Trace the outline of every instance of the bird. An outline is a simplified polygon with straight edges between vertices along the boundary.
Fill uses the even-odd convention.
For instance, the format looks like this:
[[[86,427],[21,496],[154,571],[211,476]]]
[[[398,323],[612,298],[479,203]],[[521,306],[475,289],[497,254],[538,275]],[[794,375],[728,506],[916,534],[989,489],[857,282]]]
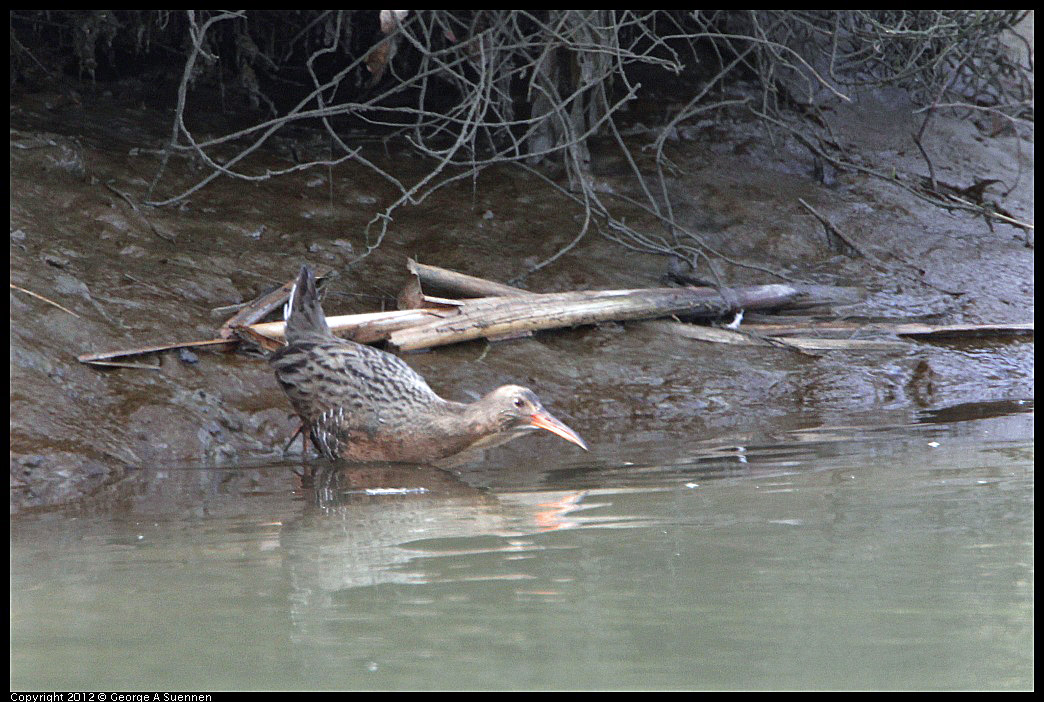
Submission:
[[[471,404],[442,399],[419,374],[397,356],[374,347],[339,338],[331,332],[322,309],[312,270],[303,264],[286,305],[286,344],[268,357],[278,381],[319,452],[332,461],[363,462],[435,463],[453,456],[491,448],[538,429],[546,430],[588,451],[583,438],[547,411],[533,390],[517,385],[502,385]]]

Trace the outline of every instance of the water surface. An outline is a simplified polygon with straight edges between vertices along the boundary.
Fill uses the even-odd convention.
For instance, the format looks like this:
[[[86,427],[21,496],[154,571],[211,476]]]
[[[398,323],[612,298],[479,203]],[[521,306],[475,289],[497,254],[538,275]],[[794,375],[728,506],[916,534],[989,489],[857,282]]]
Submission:
[[[491,462],[457,474],[427,469],[377,466],[303,480],[286,464],[225,468],[172,467],[145,493],[102,515],[51,513],[21,516],[11,523],[11,685],[13,689],[654,688],[1031,688],[1033,683],[1033,415],[1031,411],[924,413],[915,421],[797,429],[769,436],[623,444],[579,458],[551,442],[529,466]]]

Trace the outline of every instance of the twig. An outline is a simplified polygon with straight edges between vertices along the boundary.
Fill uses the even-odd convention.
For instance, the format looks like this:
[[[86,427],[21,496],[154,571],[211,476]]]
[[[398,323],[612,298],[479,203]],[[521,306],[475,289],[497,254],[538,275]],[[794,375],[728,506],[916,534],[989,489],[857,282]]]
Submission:
[[[125,201],[145,224],[159,237],[171,243],[176,243],[176,237],[160,230],[150,219],[145,216],[131,198],[124,193],[118,190],[109,182],[104,182],[105,187]]]
[[[77,318],[81,317],[74,312],[55,302],[39,294],[11,283],[10,286],[11,288],[27,294],[51,305]]]
[[[244,128],[204,140],[185,125],[194,95],[190,90],[200,73],[228,71],[214,47],[253,39],[255,16],[249,11],[186,11],[190,33],[170,138],[146,202],[156,206],[177,203],[221,176],[256,182],[306,169],[354,162],[374,174],[396,194],[366,225],[359,263],[384,243],[400,208],[419,204],[443,187],[475,178],[487,167],[510,163],[528,168],[551,159],[565,169],[566,191],[583,213],[583,221],[529,272],[551,265],[576,248],[592,227],[629,250],[680,257],[695,262],[723,261],[760,270],[766,269],[727,259],[678,222],[667,178],[666,140],[686,121],[728,113],[743,105],[766,125],[785,127],[825,163],[887,179],[935,205],[943,203],[886,173],[854,164],[818,145],[815,128],[831,129],[823,113],[855,89],[898,85],[931,106],[914,141],[926,159],[933,187],[937,177],[923,138],[933,114],[946,105],[1029,116],[1032,109],[1032,71],[999,49],[1000,35],[1026,16],[1016,11],[752,11],[554,10],[413,11],[378,39],[398,51],[382,58],[383,80],[370,80],[374,46],[355,34],[359,21],[353,10],[327,11],[305,18],[284,37],[274,34],[271,49],[260,53],[277,84],[290,70],[304,72],[310,81],[295,105]],[[653,143],[655,171],[642,167],[617,127],[620,111],[639,94],[635,65],[676,73],[697,60],[708,65],[711,78],[663,126]],[[319,122],[331,142],[330,154],[283,168],[255,167],[250,158],[284,128],[303,121]],[[410,181],[397,168],[379,165],[334,122],[345,117],[385,129],[417,155],[430,159],[421,175]],[[598,134],[609,134],[628,166],[638,200],[614,193],[610,202],[592,174],[588,140]],[[153,198],[169,159],[178,153],[194,156],[209,170],[198,182],[168,197]],[[665,233],[660,237],[625,222],[617,211],[622,203],[641,207]],[[736,97],[729,81],[741,71],[753,76],[755,94]],[[335,55],[348,57],[334,74],[317,69]],[[1005,216],[953,202],[951,206],[1005,222]],[[796,111],[805,117],[799,125],[786,124],[785,114]],[[254,80],[251,94],[273,106],[277,102],[262,95]],[[431,100],[437,94],[453,100]]]
[[[837,228],[832,222],[801,198],[798,198],[798,202],[822,223],[829,237],[831,235],[859,257],[876,261],[876,257],[867,254],[852,240]]]

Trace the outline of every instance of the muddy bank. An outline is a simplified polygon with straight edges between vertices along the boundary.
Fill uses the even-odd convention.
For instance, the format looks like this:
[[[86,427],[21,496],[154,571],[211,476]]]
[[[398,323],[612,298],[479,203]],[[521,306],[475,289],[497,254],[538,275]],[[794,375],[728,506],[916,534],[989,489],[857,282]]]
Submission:
[[[289,279],[305,260],[341,270],[326,299],[329,313],[365,312],[393,306],[409,257],[500,281],[511,280],[573,239],[584,213],[532,175],[510,169],[486,171],[478,180],[444,188],[418,206],[399,210],[386,238],[368,258],[347,268],[366,246],[365,224],[397,194],[357,166],[305,172],[255,184],[219,179],[178,207],[155,210],[140,205],[160,162],[153,149],[166,139],[170,112],[118,94],[80,96],[36,93],[11,96],[11,282],[60,306],[11,288],[11,510],[62,504],[114,509],[130,495],[147,494],[167,465],[275,460],[295,427],[285,400],[263,360],[240,355],[166,354],[158,369],[100,369],[79,364],[76,355],[167,341],[211,338],[225,316],[212,310],[250,299]],[[582,328],[498,344],[472,343],[405,358],[447,397],[466,401],[505,381],[528,384],[606,460],[622,446],[835,423],[876,411],[912,413],[972,402],[1028,399],[1033,395],[1033,340],[911,344],[905,352],[832,352],[815,359],[779,349],[718,347],[673,335],[654,325],[630,323]],[[912,319],[942,323],[1023,322],[1033,319],[1033,252],[1022,230],[938,208],[898,187],[859,173],[834,173],[823,185],[808,154],[774,149],[754,124],[680,133],[671,155],[680,169],[669,183],[684,211],[674,213],[722,253],[755,266],[723,265],[727,283],[777,283],[763,268],[806,282],[865,287],[866,302],[834,313],[851,320]],[[1003,205],[1022,220],[1033,221],[1032,143],[1007,132],[985,137],[972,123],[940,120],[926,144],[944,180],[965,184],[1001,173],[1011,189]],[[662,285],[668,267],[665,258],[631,252],[592,231],[574,249],[523,283],[534,291]],[[871,161],[886,161],[919,173],[918,154],[902,142],[909,107],[876,101],[871,131],[863,111],[838,116],[837,129]],[[800,197],[873,255],[873,260],[838,254]],[[606,191],[629,192],[623,168],[596,142],[594,170]],[[396,147],[373,141],[362,145],[377,163],[405,170],[425,167]],[[503,463],[559,448],[549,436],[501,448]],[[246,472],[207,489],[264,489],[265,474]],[[172,182],[190,185],[199,175],[197,163],[175,159],[166,166]],[[265,154],[274,167],[286,166],[285,139]],[[657,232],[657,225],[635,211],[631,225]],[[303,132],[294,148],[315,146]],[[635,144],[651,137],[636,128]]]

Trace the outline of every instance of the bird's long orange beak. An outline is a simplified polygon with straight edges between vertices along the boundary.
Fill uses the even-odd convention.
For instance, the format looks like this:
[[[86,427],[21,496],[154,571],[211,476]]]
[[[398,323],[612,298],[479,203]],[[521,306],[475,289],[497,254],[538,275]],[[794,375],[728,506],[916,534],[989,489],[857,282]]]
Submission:
[[[578,434],[545,410],[530,415],[530,422],[531,426],[548,431],[558,436],[579,446],[587,452],[588,446]]]

